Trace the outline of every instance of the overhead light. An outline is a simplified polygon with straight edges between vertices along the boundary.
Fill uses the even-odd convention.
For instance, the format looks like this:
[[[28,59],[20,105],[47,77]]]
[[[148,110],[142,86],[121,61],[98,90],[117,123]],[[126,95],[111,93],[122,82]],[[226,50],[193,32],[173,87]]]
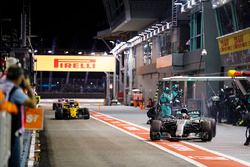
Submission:
[[[115,42],[113,41],[108,41],[113,45],[115,45]]]
[[[111,85],[110,83],[109,88],[112,89],[113,87],[112,83]]]
[[[77,53],[80,55],[83,53],[80,51]]]
[[[201,55],[204,56],[208,55],[207,54],[207,50],[206,49],[202,49]]]
[[[154,29],[149,28],[146,30],[153,31],[154,31]]]
[[[182,5],[182,3],[174,3],[174,5],[178,6]]]
[[[190,9],[192,8],[191,3],[191,1],[187,1],[187,8]]]
[[[198,4],[203,2],[207,2],[209,0],[191,0],[191,5],[194,6],[198,5]]]
[[[95,55],[95,52],[92,52],[91,55]]]
[[[156,25],[155,23],[155,26],[159,26],[159,27],[163,25],[161,23],[157,23]]]
[[[48,53],[51,54],[52,52],[52,50],[48,50]]]
[[[168,21],[166,24],[166,29],[170,29],[170,23]]]
[[[181,7],[181,13],[186,12],[186,11],[183,4]]]
[[[68,54],[69,52],[68,51],[64,51],[64,54]]]
[[[195,0],[191,0],[191,6],[195,6],[196,5],[196,1]]]
[[[152,26],[152,28],[156,29],[160,28],[157,26]]]

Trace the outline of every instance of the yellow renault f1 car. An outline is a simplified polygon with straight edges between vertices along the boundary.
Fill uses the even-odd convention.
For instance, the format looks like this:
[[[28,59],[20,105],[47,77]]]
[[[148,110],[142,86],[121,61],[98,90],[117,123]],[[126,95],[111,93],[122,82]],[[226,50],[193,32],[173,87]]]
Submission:
[[[57,107],[55,109],[55,118],[58,119],[71,119],[75,118],[84,119],[89,119],[90,117],[89,110],[86,108],[80,108],[80,105],[78,101],[72,100],[66,100],[60,103],[57,103]]]

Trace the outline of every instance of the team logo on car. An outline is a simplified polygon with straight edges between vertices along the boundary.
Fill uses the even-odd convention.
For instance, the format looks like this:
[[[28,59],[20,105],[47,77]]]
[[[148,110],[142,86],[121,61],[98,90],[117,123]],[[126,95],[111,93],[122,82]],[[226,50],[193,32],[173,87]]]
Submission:
[[[77,69],[95,69],[96,65],[96,60],[94,59],[54,59],[54,68],[60,68]]]

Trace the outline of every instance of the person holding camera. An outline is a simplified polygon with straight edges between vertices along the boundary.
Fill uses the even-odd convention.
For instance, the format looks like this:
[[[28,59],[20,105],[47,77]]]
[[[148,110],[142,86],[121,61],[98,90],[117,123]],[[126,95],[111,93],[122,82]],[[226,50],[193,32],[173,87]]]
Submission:
[[[13,103],[17,106],[18,110],[17,114],[12,114],[11,131],[11,153],[9,161],[9,167],[19,167],[21,162],[21,148],[20,138],[22,134],[23,131],[22,126],[22,115],[24,111],[23,107],[29,107],[34,108],[35,106],[35,102],[36,100],[32,89],[30,85],[29,80],[24,77],[24,73],[22,68],[20,66],[16,65],[11,65],[7,70],[6,75],[6,79],[0,81],[0,88],[4,92],[6,100]],[[27,92],[27,95],[24,91],[24,88]]]

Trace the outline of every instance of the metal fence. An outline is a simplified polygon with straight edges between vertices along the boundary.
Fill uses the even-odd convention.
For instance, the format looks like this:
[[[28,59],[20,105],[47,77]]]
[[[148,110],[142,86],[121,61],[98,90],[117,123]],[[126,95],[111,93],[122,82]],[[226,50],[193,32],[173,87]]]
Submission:
[[[30,148],[31,142],[32,132],[30,131],[25,131],[21,139],[22,139],[22,147],[21,151],[22,149],[21,156],[21,167],[26,167],[27,165],[27,161],[29,157],[28,156]]]
[[[72,78],[69,80],[68,81],[64,78],[52,78],[54,79],[50,82],[48,78],[43,78],[45,79],[37,79],[37,91],[40,92],[44,92],[48,91],[53,92],[61,92],[80,93],[86,93],[101,92],[105,92],[105,79],[89,79],[87,80],[79,78]]]
[[[106,89],[105,80],[101,79],[89,79],[87,80],[79,78],[72,78],[67,82],[65,78],[54,78],[50,83],[48,78],[44,78],[43,80],[37,79],[37,84],[36,89],[37,93],[42,97],[40,98],[63,98],[61,97],[68,98],[105,98]]]
[[[8,160],[10,155],[10,151],[11,133],[11,115],[9,113],[5,112],[0,112],[0,167],[7,167],[8,165]]]

